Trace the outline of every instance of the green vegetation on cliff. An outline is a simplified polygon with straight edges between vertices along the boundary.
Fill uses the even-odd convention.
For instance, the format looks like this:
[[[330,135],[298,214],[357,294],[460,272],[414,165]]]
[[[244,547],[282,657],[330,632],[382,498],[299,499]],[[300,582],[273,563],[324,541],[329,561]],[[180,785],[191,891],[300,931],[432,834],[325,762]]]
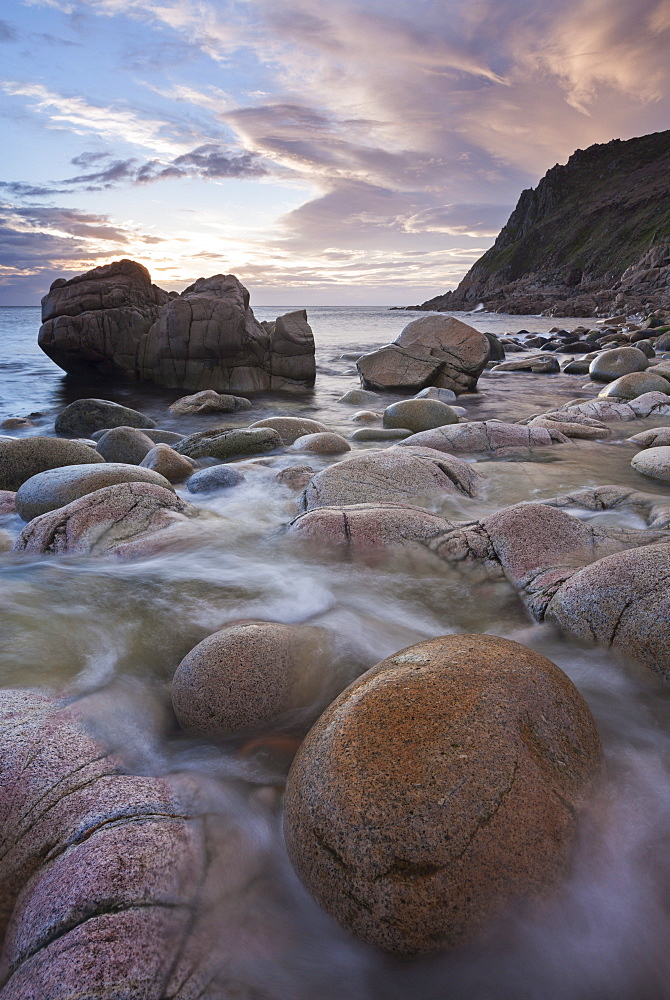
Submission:
[[[499,307],[519,297],[532,298],[531,306],[552,304],[541,299],[560,301],[590,294],[600,301],[604,293],[614,293],[629,268],[647,271],[664,267],[663,253],[658,259],[646,260],[650,252],[670,243],[670,130],[626,141],[618,140],[576,151],[565,165],[551,168],[535,189],[526,189],[492,248],[473,266],[456,290],[424,303],[424,308],[467,309],[481,301]],[[636,293],[659,293],[657,273],[654,289],[635,288]]]

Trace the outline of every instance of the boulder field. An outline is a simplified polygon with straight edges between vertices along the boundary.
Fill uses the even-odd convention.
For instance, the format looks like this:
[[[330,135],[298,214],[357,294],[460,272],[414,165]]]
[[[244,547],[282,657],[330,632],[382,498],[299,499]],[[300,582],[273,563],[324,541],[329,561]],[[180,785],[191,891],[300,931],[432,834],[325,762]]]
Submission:
[[[164,398],[166,429],[138,410],[103,399],[78,399],[59,412],[51,437],[21,423],[0,441],[0,551],[22,589],[36,579],[64,593],[83,568],[92,586],[125,588],[110,657],[131,662],[130,693],[145,667],[134,651],[154,644],[162,672],[149,676],[164,719],[164,735],[138,760],[119,749],[133,725],[118,715],[118,737],[95,714],[106,683],[82,696],[78,685],[101,651],[75,650],[87,666],[70,682],[54,669],[48,690],[0,689],[0,1000],[282,1000],[323,995],[283,978],[284,943],[292,935],[309,955],[312,929],[337,921],[335,941],[368,963],[421,956],[485,943],[510,917],[531,923],[566,890],[584,816],[602,812],[607,775],[596,720],[567,674],[536,649],[597,646],[650,671],[653,686],[670,680],[670,429],[663,363],[613,331],[610,348],[588,359],[593,397],[567,398],[587,375],[548,396],[557,361],[550,347],[505,365],[494,340],[447,316],[428,316],[407,325],[394,344],[356,359],[364,388],[335,387],[327,406],[255,403],[233,393],[309,385],[310,334],[302,313],[258,325],[241,284],[229,275],[200,280],[179,296],[158,290],[138,265],[122,262],[52,286],[41,339],[70,370],[132,376],[194,393]],[[485,392],[466,400],[487,366],[495,393],[518,379],[547,395],[522,419],[495,419]],[[520,642],[489,633],[488,602],[501,593]],[[454,602],[482,602],[481,619],[462,634],[449,616]],[[629,478],[624,485],[602,485],[602,465],[591,471],[590,456],[607,454]],[[287,899],[305,908],[285,939],[280,935]],[[86,605],[88,629],[108,640],[101,600],[98,621]],[[140,606],[142,637],[124,635],[136,602]],[[179,635],[172,647],[160,627],[170,616]],[[253,976],[272,952],[270,984]],[[248,797],[261,804],[245,828],[242,823]],[[154,590],[168,614],[151,618]],[[588,485],[571,488],[580,468]],[[275,866],[263,867],[271,842]]]

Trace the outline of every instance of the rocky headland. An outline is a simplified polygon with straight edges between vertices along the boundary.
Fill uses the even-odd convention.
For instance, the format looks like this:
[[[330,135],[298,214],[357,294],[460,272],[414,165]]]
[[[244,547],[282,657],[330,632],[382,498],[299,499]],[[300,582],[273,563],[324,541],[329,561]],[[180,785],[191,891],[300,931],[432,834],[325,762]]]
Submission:
[[[491,248],[473,266],[456,288],[411,308],[442,311],[472,310],[482,303],[487,310],[516,314],[544,313],[557,316],[592,316],[621,312],[632,313],[670,307],[670,130],[624,141],[618,139],[574,152],[566,164],[553,166],[534,189],[523,190],[517,206]]]

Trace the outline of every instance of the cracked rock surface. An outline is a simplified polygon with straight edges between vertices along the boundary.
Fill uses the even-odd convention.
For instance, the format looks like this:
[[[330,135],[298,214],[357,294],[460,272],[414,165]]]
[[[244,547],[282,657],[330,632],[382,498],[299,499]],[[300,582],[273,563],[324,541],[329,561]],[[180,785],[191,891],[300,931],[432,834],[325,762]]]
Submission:
[[[285,799],[285,837],[291,861],[310,891],[333,917],[364,940],[396,954],[415,954],[464,943],[511,898],[540,896],[564,871],[575,831],[578,809],[600,771],[602,752],[594,722],[584,700],[568,678],[551,661],[513,641],[486,635],[450,635],[418,643],[383,660],[347,688],[319,719],[300,748],[289,775]]]
[[[311,479],[303,494],[302,505],[304,510],[324,506],[377,502],[415,503],[420,506],[428,505],[436,494],[448,493],[475,496],[485,483],[484,477],[471,465],[430,448],[417,447],[407,448],[391,447],[379,452],[357,455],[328,467]]]
[[[356,363],[364,388],[385,390],[398,389],[415,391],[430,386],[449,389],[458,394],[473,391],[490,355],[490,343],[483,334],[455,318],[442,316],[427,316],[413,321],[406,326],[393,344],[363,356]]]
[[[104,554],[125,558],[146,556],[188,541],[195,542],[203,531],[197,509],[163,487],[143,482],[133,482],[105,487],[31,520],[19,535],[14,546],[15,552],[61,555]],[[225,518],[215,518],[225,524]]]
[[[0,797],[0,939],[4,938],[0,968],[1,1000],[105,1000],[223,1000],[232,994],[244,1000],[252,996],[236,982],[235,949],[224,947],[226,922],[246,921],[263,860],[243,848],[242,831],[224,814],[222,796],[207,780],[192,775],[146,776],[128,773],[121,760],[90,735],[75,706],[67,708],[42,693],[29,690],[5,690],[0,693],[0,766],[4,781]]]
[[[301,391],[313,385],[315,377],[314,340],[304,310],[288,314],[265,326],[256,320],[249,304],[249,293],[234,275],[217,275],[199,279],[179,295],[169,294],[152,284],[149,273],[141,264],[124,259],[67,280],[58,279],[42,301],[42,320],[38,342],[47,355],[66,372],[153,381],[157,385],[203,391]]]

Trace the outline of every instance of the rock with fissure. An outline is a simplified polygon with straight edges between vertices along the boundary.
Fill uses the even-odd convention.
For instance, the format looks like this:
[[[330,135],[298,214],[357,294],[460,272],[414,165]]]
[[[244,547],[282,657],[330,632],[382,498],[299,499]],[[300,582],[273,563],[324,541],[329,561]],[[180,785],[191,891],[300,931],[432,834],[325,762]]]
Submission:
[[[324,909],[355,935],[392,953],[417,954],[460,945],[475,937],[512,900],[544,897],[566,871],[577,822],[577,810],[590,795],[601,768],[601,751],[596,726],[584,700],[566,675],[548,659],[516,642],[486,635],[450,635],[422,642],[394,654],[364,674],[338,697],[312,728],[295,758],[286,786],[284,830],[289,857],[301,878]]]
[[[239,392],[278,390],[300,392],[312,386],[315,379],[314,340],[304,310],[280,316],[275,323],[263,325],[256,320],[249,304],[249,293],[234,275],[220,275],[199,279],[180,294],[168,294],[151,283],[149,272],[140,264],[123,259],[68,280],[58,279],[42,301],[42,324],[38,339],[39,345],[57,365],[72,373],[151,381],[159,385],[196,391]]]

